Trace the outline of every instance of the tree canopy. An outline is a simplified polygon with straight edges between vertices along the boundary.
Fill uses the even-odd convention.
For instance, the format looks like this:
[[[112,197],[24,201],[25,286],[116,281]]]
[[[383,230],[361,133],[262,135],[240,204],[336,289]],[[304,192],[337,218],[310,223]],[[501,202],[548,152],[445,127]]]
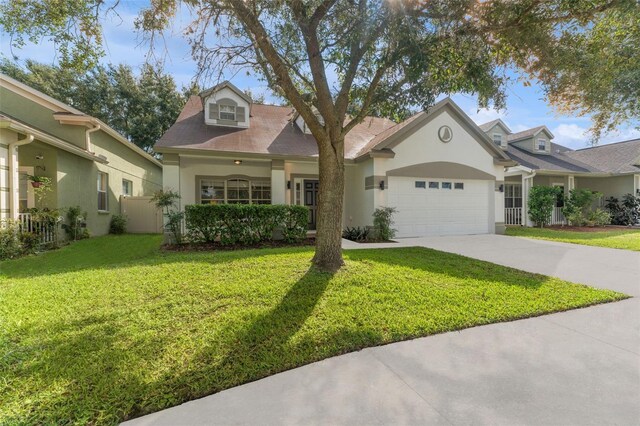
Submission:
[[[198,89],[194,87],[178,90],[172,76],[165,74],[159,66],[144,65],[137,75],[129,65],[99,65],[86,72],[63,66],[49,65],[27,60],[24,68],[8,60],[0,61],[0,71],[48,95],[103,121],[119,132],[133,143],[148,152],[152,152],[153,145],[176,120],[187,97]]]

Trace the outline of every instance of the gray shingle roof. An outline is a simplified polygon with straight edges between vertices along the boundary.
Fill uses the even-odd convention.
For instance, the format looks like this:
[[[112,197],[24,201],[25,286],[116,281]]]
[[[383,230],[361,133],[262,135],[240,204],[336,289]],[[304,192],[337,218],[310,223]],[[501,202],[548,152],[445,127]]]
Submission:
[[[603,171],[609,173],[640,173],[640,138],[632,140],[609,144],[596,147],[580,149],[566,154],[576,160],[586,163]]]
[[[517,147],[513,145],[509,145],[507,149],[508,156],[523,166],[536,170],[543,170],[565,172],[590,173],[601,173],[602,171],[591,165],[570,157],[571,150],[563,146],[552,143],[551,148],[552,154],[536,154]]]
[[[482,131],[487,132],[497,124],[501,124],[504,127],[506,131],[510,133],[511,131],[504,121],[503,121],[499,118],[483,124],[478,125],[478,126]]]
[[[511,142],[531,137],[538,133],[539,131],[544,130],[552,137],[554,136],[546,126],[542,125],[543,126],[539,126],[519,132],[511,134],[507,136],[507,141]]]

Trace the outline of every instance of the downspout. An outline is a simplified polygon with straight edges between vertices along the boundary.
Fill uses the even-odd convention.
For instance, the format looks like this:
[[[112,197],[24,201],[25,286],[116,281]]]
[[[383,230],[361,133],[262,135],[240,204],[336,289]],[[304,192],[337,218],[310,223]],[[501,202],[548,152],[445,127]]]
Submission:
[[[101,129],[101,125],[94,125],[94,127],[90,128],[87,129],[85,133],[85,150],[88,152],[93,152],[92,150],[92,146],[90,138],[90,134]]]
[[[529,189],[528,182],[529,178],[533,184],[533,179],[536,175],[536,171],[532,170],[528,176],[523,176],[522,180],[523,188],[522,194],[523,198],[523,226],[531,226],[528,214],[528,205]],[[525,192],[525,187],[526,189],[526,195]]]
[[[19,175],[19,170],[18,155],[17,148],[20,146],[26,145],[30,143],[34,140],[34,135],[30,134],[26,134],[25,138],[9,143],[8,148],[10,158],[9,159],[9,199],[10,219],[18,219],[19,181],[18,183]]]

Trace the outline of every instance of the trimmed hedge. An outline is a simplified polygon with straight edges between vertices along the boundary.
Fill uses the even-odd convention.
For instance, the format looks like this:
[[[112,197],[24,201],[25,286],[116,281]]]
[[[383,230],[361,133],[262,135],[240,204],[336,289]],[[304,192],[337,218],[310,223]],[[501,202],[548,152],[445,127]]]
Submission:
[[[222,245],[245,244],[249,245],[274,239],[274,231],[281,231],[283,239],[288,242],[295,242],[303,240],[306,236],[308,217],[308,210],[305,206],[289,205],[227,204],[204,204],[200,205],[188,205],[185,209],[185,221],[189,240],[193,242],[205,242],[209,243],[219,240]]]

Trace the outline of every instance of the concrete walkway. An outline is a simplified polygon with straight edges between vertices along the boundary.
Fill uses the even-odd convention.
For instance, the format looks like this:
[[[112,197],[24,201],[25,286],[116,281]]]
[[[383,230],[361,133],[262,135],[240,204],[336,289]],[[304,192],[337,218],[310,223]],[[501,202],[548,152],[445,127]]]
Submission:
[[[597,424],[640,424],[640,298],[535,318],[468,329],[369,349],[333,358],[279,374],[125,423],[135,425],[272,424],[554,424],[578,425]],[[422,238],[399,240],[393,247],[421,245],[558,277],[640,296],[640,253],[502,236],[483,235],[479,236]]]

